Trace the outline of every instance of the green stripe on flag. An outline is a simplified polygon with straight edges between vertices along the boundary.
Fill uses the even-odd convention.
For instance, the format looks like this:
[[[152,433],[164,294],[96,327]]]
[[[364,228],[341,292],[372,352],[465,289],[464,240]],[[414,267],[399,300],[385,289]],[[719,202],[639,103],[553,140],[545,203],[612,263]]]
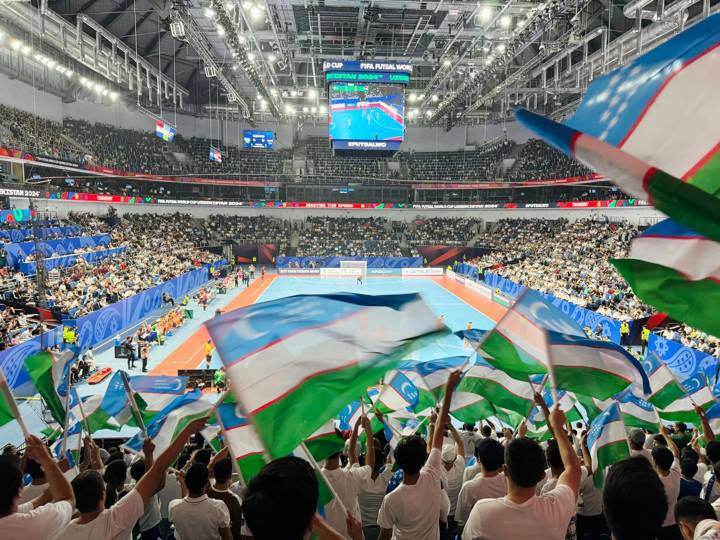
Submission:
[[[679,320],[713,335],[720,335],[720,318],[717,313],[717,300],[720,296],[720,283],[709,279],[691,281],[673,269],[636,259],[613,259],[612,263],[626,280],[636,295],[645,302]]]
[[[617,462],[629,457],[628,443],[624,440],[605,445],[597,449],[597,459],[598,463],[594,463],[595,470],[593,476],[593,480],[595,485],[598,489],[602,488],[604,481],[604,472],[605,468]]]
[[[62,401],[55,388],[55,382],[52,377],[52,369],[54,361],[52,355],[45,351],[41,351],[25,358],[24,363],[29,376],[33,382],[38,392],[44,400],[54,419],[60,424],[64,424],[66,412]]]
[[[509,339],[501,334],[497,331],[493,329],[487,336],[482,345],[482,350],[491,357],[486,360],[495,367],[504,371],[514,378],[520,380],[531,374],[543,374],[547,372],[546,368],[530,355],[520,348],[515,346]]]
[[[564,389],[571,391],[579,391],[587,395],[599,395],[601,399],[605,399],[625,389],[630,385],[630,381],[623,379],[616,374],[589,366],[574,367],[555,365],[554,370],[555,380],[558,387]]]

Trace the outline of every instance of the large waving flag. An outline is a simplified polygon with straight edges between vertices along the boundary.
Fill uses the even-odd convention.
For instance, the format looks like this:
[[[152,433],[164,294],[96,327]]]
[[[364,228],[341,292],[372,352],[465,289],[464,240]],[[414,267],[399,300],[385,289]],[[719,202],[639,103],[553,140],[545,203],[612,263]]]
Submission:
[[[341,437],[336,428],[333,420],[327,422],[312,434],[305,442],[306,447],[317,461],[321,461],[334,454],[341,452],[344,448],[345,440]]]
[[[527,375],[549,373],[551,367],[558,388],[606,399],[633,384],[646,394],[650,392],[649,382],[641,364],[619,345],[609,342],[588,339],[582,328],[573,320],[552,305],[538,292],[527,289],[514,305],[488,334],[480,346],[482,350],[490,356],[486,361],[515,378],[526,379]]]
[[[54,419],[61,424],[65,424],[65,400],[69,390],[67,383],[69,379],[68,374],[71,367],[76,359],[70,351],[64,351],[56,356],[46,351],[41,351],[27,357],[24,362],[26,369],[38,392],[42,396]]]
[[[649,368],[649,378],[652,392],[647,399],[652,404],[661,409],[668,406],[677,400],[685,396],[686,392],[666,363],[657,358],[654,353],[650,353],[645,358],[645,362]]]
[[[143,418],[144,423],[149,424],[156,415],[175,399],[185,393],[188,381],[188,377],[182,376],[166,376],[139,375],[129,377],[130,386],[137,398],[138,406]]]
[[[49,448],[58,461],[64,457],[68,459],[71,466],[79,464],[80,449],[82,442],[82,425],[78,420],[73,420],[69,425],[66,433],[61,437]],[[65,445],[65,456],[62,455],[62,449]]]
[[[706,410],[713,406],[716,402],[715,398],[710,388],[706,383],[703,374],[697,374],[682,382],[685,395],[663,408],[658,410],[660,418],[671,421],[680,421],[692,423],[696,423],[698,419],[695,409],[696,405],[701,407]]]
[[[158,455],[168,448],[172,441],[180,435],[187,425],[198,419],[209,415],[213,406],[209,401],[202,399],[202,394],[199,389],[177,397],[155,416],[151,423],[146,426],[147,436],[153,440]],[[144,440],[142,431],[127,441],[123,446],[132,452],[141,453]]]
[[[693,25],[681,33],[622,67],[592,82],[574,116],[564,125],[523,110],[517,112],[518,120],[551,144],[608,177],[630,195],[651,200],[656,207],[677,222],[720,242],[720,199],[710,196],[720,194],[720,112],[717,89],[720,76],[720,15],[713,15]]]
[[[468,370],[458,386],[457,391],[474,393],[484,397],[496,407],[500,407],[511,410],[526,416],[534,404],[534,391],[528,381],[520,381],[511,377],[504,372],[478,360],[475,365]]]
[[[629,457],[629,448],[626,436],[626,430],[618,403],[614,402],[607,408],[591,423],[587,438],[587,444],[591,454],[594,471],[594,483],[598,488],[602,487],[605,469],[616,462]]]
[[[449,332],[417,294],[374,296],[341,293],[329,295],[299,295],[251,305],[210,320],[206,325],[232,381],[231,389],[253,422],[264,445],[273,458],[287,455],[351,401],[362,395],[415,348]]]
[[[0,426],[7,424],[13,420],[22,420],[18,407],[9,385],[1,369],[0,370]]]
[[[644,301],[678,319],[714,335],[720,335],[720,319],[717,315],[717,299],[720,295],[720,244],[677,224],[670,220],[664,220],[648,229],[633,241],[629,257],[611,261],[631,287],[634,293]]]
[[[424,361],[411,361],[401,364],[399,368],[418,391],[418,397],[416,401],[415,410],[420,411],[430,407],[435,407],[442,398],[445,384],[450,374],[467,363],[468,358],[463,356],[457,356]]]

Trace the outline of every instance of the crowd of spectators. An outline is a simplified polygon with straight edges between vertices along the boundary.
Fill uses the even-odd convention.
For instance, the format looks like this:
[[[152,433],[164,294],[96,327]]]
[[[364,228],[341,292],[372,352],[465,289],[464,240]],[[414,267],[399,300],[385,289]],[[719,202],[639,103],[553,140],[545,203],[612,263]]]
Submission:
[[[331,256],[402,256],[400,244],[400,238],[393,234],[387,219],[381,218],[339,218],[309,217],[304,222],[300,231],[297,256],[312,256],[316,255]]]
[[[0,143],[36,154],[108,167],[130,172],[169,175],[200,175],[215,176],[256,175],[260,178],[293,180],[298,173],[292,168],[293,152],[299,150],[298,156],[306,159],[304,168],[299,170],[300,176],[307,175],[321,181],[325,178],[332,179],[431,181],[471,181],[526,180],[556,178],[589,174],[588,170],[541,141],[531,139],[516,152],[516,143],[505,138],[490,142],[475,150],[444,152],[427,152],[401,151],[390,160],[399,161],[392,168],[387,158],[372,156],[346,156],[333,152],[326,138],[314,137],[298,141],[293,149],[247,149],[231,144],[224,145],[215,140],[176,135],[172,142],[164,142],[151,131],[138,131],[75,119],[65,119],[61,124],[26,112],[0,105]],[[222,152],[222,162],[209,161],[209,146],[216,146]],[[95,191],[108,193],[108,186],[92,184]],[[516,157],[515,163],[508,171],[503,160]],[[165,186],[157,195],[170,196],[170,188]],[[115,194],[123,186],[115,186]]]
[[[408,227],[407,238],[409,244],[416,245],[465,245],[469,241],[477,234],[480,222],[478,220],[470,218],[444,218],[419,218],[415,220],[412,226]]]
[[[591,170],[542,141],[537,139],[532,139],[523,145],[512,168],[504,175],[506,180],[513,181],[540,180],[581,176],[588,176],[592,174]]]

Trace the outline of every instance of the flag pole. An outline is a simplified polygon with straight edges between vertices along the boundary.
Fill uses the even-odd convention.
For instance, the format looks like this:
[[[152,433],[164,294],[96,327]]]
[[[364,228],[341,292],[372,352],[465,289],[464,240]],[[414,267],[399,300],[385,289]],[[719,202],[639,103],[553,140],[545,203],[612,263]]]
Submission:
[[[63,438],[61,446],[61,456],[65,457],[66,452],[67,448],[67,433],[69,425],[69,416],[70,418],[69,404],[71,389],[71,369],[68,363],[67,366],[66,392],[64,405],[65,409],[64,429]]]
[[[87,420],[87,416],[84,410],[84,407],[81,399],[77,392],[76,388],[73,387],[73,392],[74,390],[76,400],[77,400],[80,413],[82,417],[81,423],[82,423],[85,430],[90,437],[91,435],[91,431],[89,428],[89,424]]]
[[[344,515],[348,515],[348,511],[344,504],[338,495],[335,489],[329,481],[322,469],[317,462],[310,452],[307,448],[304,441],[300,446],[306,455],[307,458],[310,463],[322,477],[332,494],[334,499],[337,501]]]
[[[134,398],[134,394],[130,386],[129,380],[126,372],[120,370],[122,382],[126,392],[131,410],[139,427],[143,434],[144,438],[148,438],[146,427],[142,418],[142,416],[136,403]]]
[[[25,439],[27,439],[29,435],[27,428],[21,415],[16,401],[2,369],[0,369],[0,387],[9,406],[22,432]]]

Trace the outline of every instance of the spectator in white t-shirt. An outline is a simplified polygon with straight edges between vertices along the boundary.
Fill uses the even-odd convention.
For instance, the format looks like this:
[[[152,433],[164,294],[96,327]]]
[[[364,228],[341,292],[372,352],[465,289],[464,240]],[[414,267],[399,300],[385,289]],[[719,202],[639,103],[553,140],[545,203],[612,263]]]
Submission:
[[[45,505],[42,495],[31,502],[23,504],[23,508],[18,508],[18,501],[22,493],[22,476],[17,457],[9,455],[0,456],[0,537],[4,540],[54,540],[72,518],[74,499],[72,487],[50,454],[46,445],[37,437],[30,435],[26,440],[26,453],[29,458],[35,460],[43,469],[48,482],[49,493],[53,502]]]
[[[710,464],[706,473],[703,479],[703,485],[700,497],[712,504],[720,498],[720,477],[716,474],[714,466],[720,462],[720,441],[711,440],[705,447],[705,456]]]
[[[363,532],[365,540],[377,540],[381,530],[377,524],[378,513],[386,492],[389,481],[393,474],[391,457],[393,453],[388,451],[387,461],[383,462],[382,458],[383,454],[379,441],[374,439],[376,465],[370,477],[361,487],[358,497],[360,509]]]
[[[455,444],[447,444],[443,445],[441,454],[444,470],[444,484],[450,503],[447,521],[447,538],[454,538],[457,528],[457,522],[455,519],[455,514],[458,496],[463,482],[463,476],[465,468],[464,445],[463,441],[455,427],[449,424],[448,429]]]
[[[681,533],[684,540],[694,540],[696,531],[699,524],[708,520],[715,521],[716,517],[715,511],[711,505],[698,497],[687,496],[677,501],[675,508],[675,518]],[[720,534],[720,531],[716,531]]]
[[[630,453],[632,457],[637,456],[643,456],[652,464],[652,459],[651,450],[645,447],[646,437],[645,431],[639,428],[635,428],[630,431],[629,439],[628,437],[630,448]]]
[[[365,416],[361,416],[355,424],[348,445],[348,462],[346,467],[340,467],[340,452],[327,458],[323,470],[323,474],[334,490],[342,503],[334,499],[326,508],[326,519],[330,526],[344,536],[348,537],[346,525],[347,518],[345,510],[351,514],[357,521],[361,519],[358,495],[362,486],[369,481],[375,465],[375,445],[370,442],[374,440],[370,420]],[[358,433],[361,423],[368,441],[365,459],[365,465],[359,467],[358,458]]]
[[[629,458],[613,464],[609,469],[604,481],[603,494],[603,511],[612,535],[613,540],[656,540],[667,513],[668,503],[663,484],[647,459],[639,456]]]
[[[664,425],[661,425],[661,433],[664,437],[667,443],[667,447],[658,446],[652,450],[652,455],[654,467],[664,487],[668,503],[666,515],[662,525],[662,528],[658,536],[659,540],[678,540],[681,536],[677,525],[675,519],[674,511],[680,489],[681,473],[678,459],[680,454],[677,445],[669,435]]]
[[[161,520],[160,502],[158,493],[154,493],[150,498],[145,506],[145,510],[138,520],[138,527],[141,540],[156,540],[161,534],[161,528],[160,524]],[[151,462],[143,458],[139,458],[130,466],[130,476],[135,482],[139,481],[152,464]]]
[[[105,508],[106,485],[101,475],[95,470],[84,471],[73,480],[72,485],[76,500],[79,517],[73,520],[65,529],[59,539],[64,540],[129,540],[135,524],[143,514],[150,499],[161,489],[166,470],[180,452],[190,436],[204,426],[207,419],[203,418],[190,423],[157,459],[153,460],[154,446],[151,439],[146,439],[143,450],[148,467],[145,473],[130,492],[109,508]]]
[[[562,540],[572,517],[576,511],[581,475],[580,462],[564,430],[567,423],[564,413],[556,406],[549,415],[548,426],[554,434],[558,434],[557,441],[564,468],[555,488],[540,496],[536,495],[536,486],[544,478],[546,463],[544,452],[537,442],[524,436],[512,439],[505,450],[505,463],[503,467],[509,493],[501,499],[486,499],[477,502],[472,510],[463,530],[463,540],[472,540],[479,537],[485,540],[505,540],[511,538],[541,540]]]
[[[483,438],[477,433],[477,429],[474,424],[465,423],[459,432],[464,444],[464,456],[468,458],[474,455],[476,442],[480,441]]]
[[[467,520],[473,507],[478,500],[499,498],[507,495],[507,486],[505,477],[502,471],[504,460],[504,447],[497,441],[488,438],[477,442],[475,453],[480,471],[479,475],[464,483],[459,494],[455,516],[459,526],[459,533],[462,533],[462,528]]]
[[[221,500],[208,498],[207,491],[209,484],[209,476],[207,465],[196,461],[189,468],[185,474],[184,480],[188,493],[187,497],[169,502],[169,518],[175,528],[175,540],[228,540],[232,538],[230,527],[230,515],[226,504]]]
[[[415,435],[403,438],[398,444],[395,450],[395,460],[403,472],[402,484],[385,496],[378,515],[378,523],[381,529],[380,540],[440,540],[440,519],[445,500],[441,484],[443,476],[441,449],[443,441],[443,426],[447,425],[449,407],[453,392],[460,380],[460,371],[451,373],[448,379],[442,407],[436,422],[431,422],[431,437],[427,444],[421,437]],[[428,445],[431,451],[428,456],[427,449]]]
[[[578,539],[586,540],[602,540],[610,535],[603,513],[602,491],[597,488],[594,483],[592,459],[587,444],[587,431],[582,437],[580,446],[584,463],[580,487],[579,508],[578,506],[576,529]]]

